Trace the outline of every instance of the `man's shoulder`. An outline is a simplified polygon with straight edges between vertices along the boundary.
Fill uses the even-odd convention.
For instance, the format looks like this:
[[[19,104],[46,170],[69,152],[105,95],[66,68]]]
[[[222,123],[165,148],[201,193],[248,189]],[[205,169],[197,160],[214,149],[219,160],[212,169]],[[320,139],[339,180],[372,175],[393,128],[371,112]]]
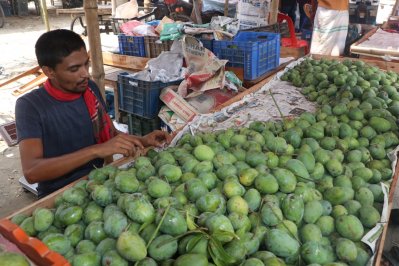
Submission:
[[[33,90],[29,92],[18,98],[17,102],[27,101],[30,102],[34,102],[38,101],[38,100],[43,98],[43,95],[45,95],[43,87],[39,87],[39,88]]]

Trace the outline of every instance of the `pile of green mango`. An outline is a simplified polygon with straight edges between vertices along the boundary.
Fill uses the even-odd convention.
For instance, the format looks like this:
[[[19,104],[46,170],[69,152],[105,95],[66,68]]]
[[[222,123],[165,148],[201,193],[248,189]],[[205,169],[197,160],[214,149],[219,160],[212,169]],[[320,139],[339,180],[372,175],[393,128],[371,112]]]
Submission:
[[[11,219],[30,235],[38,237],[51,249],[61,254],[74,265],[151,265],[200,266],[213,265],[278,266],[285,265],[362,266],[368,263],[372,254],[361,238],[380,221],[384,198],[381,182],[389,183],[392,176],[391,162],[386,155],[399,144],[397,121],[399,111],[398,74],[391,72],[383,72],[360,61],[306,60],[286,72],[281,78],[298,86],[311,101],[317,101],[319,108],[315,114],[306,112],[295,118],[264,122],[253,121],[248,128],[228,129],[223,131],[183,135],[176,146],[157,152],[150,150],[146,156],[139,157],[130,169],[122,170],[109,166],[91,171],[88,180],[83,180],[65,191],[56,199],[54,209],[38,208],[30,218],[19,214]]]

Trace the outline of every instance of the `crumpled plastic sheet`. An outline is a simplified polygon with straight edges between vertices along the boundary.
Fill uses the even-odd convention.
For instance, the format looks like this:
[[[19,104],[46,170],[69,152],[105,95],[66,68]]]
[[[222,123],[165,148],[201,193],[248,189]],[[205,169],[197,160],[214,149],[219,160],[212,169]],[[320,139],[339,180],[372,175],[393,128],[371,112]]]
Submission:
[[[183,56],[181,53],[169,52],[163,52],[156,58],[151,59],[147,63],[147,68],[139,72],[132,74],[131,76],[137,79],[145,81],[160,81],[166,83],[185,78],[186,70],[183,66]]]

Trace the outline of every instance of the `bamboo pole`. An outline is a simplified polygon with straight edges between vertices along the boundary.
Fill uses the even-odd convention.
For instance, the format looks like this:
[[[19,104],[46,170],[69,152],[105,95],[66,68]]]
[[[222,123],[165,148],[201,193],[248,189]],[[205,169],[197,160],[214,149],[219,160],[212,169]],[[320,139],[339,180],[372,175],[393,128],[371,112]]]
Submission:
[[[273,0],[270,6],[269,15],[269,25],[272,25],[277,23],[277,19],[279,6],[279,0]]]
[[[88,35],[89,45],[91,60],[92,74],[92,78],[99,88],[104,99],[105,99],[105,80],[104,82],[105,75],[103,65],[103,61],[101,47],[101,42],[99,26],[98,17],[98,8],[96,0],[84,0],[84,8],[87,26],[87,31]]]
[[[229,4],[229,0],[225,0],[224,7],[224,16],[227,17],[228,17],[228,10]]]
[[[50,31],[50,27],[49,22],[47,8],[46,4],[46,0],[40,0],[40,3],[41,15],[46,28],[46,31]]]
[[[144,7],[144,11],[146,14],[150,12],[151,8],[151,1],[149,0],[144,0],[144,4],[143,2]]]
[[[394,7],[391,14],[393,16],[397,16],[397,12],[399,7],[399,0],[396,0]]]
[[[116,9],[117,5],[116,0],[111,0],[112,13],[112,17],[115,17]]]

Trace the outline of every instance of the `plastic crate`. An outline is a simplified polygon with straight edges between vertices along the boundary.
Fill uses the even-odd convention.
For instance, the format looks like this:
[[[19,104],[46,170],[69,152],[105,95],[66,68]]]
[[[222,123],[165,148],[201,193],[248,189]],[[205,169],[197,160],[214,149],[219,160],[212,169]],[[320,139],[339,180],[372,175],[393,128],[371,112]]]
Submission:
[[[130,114],[134,114],[140,116],[144,118],[151,119],[157,116],[160,108],[160,101],[159,97],[160,95],[161,89],[167,87],[171,85],[176,85],[180,84],[181,80],[165,83],[158,81],[144,81],[136,79],[131,77],[129,73],[120,73],[118,76],[118,92],[119,96],[118,100],[119,104],[119,109],[126,112]]]
[[[170,51],[173,41],[160,41],[159,37],[149,36],[145,36],[144,39],[146,56],[150,58],[155,58],[159,56],[163,51]]]
[[[233,41],[213,41],[213,52],[218,58],[228,60],[227,66],[233,67],[242,68],[244,72],[244,80],[254,80],[266,73],[278,67],[280,55],[280,35],[275,33],[259,32],[240,32]]]
[[[200,40],[205,48],[211,51],[213,51],[213,44],[214,40],[204,39],[201,38]]]
[[[0,135],[6,142],[8,146],[13,146],[17,144],[18,142],[17,136],[16,125],[15,121],[0,125]]]
[[[147,134],[152,132],[152,131],[160,129],[160,119],[157,117],[150,119],[143,118],[139,116],[132,114],[127,114],[128,118],[128,126],[129,134],[131,134],[139,136],[143,136]]]
[[[119,50],[120,54],[140,57],[144,57],[146,56],[145,52],[144,37],[140,36],[128,36],[123,34],[119,34],[118,37],[119,46]]]

